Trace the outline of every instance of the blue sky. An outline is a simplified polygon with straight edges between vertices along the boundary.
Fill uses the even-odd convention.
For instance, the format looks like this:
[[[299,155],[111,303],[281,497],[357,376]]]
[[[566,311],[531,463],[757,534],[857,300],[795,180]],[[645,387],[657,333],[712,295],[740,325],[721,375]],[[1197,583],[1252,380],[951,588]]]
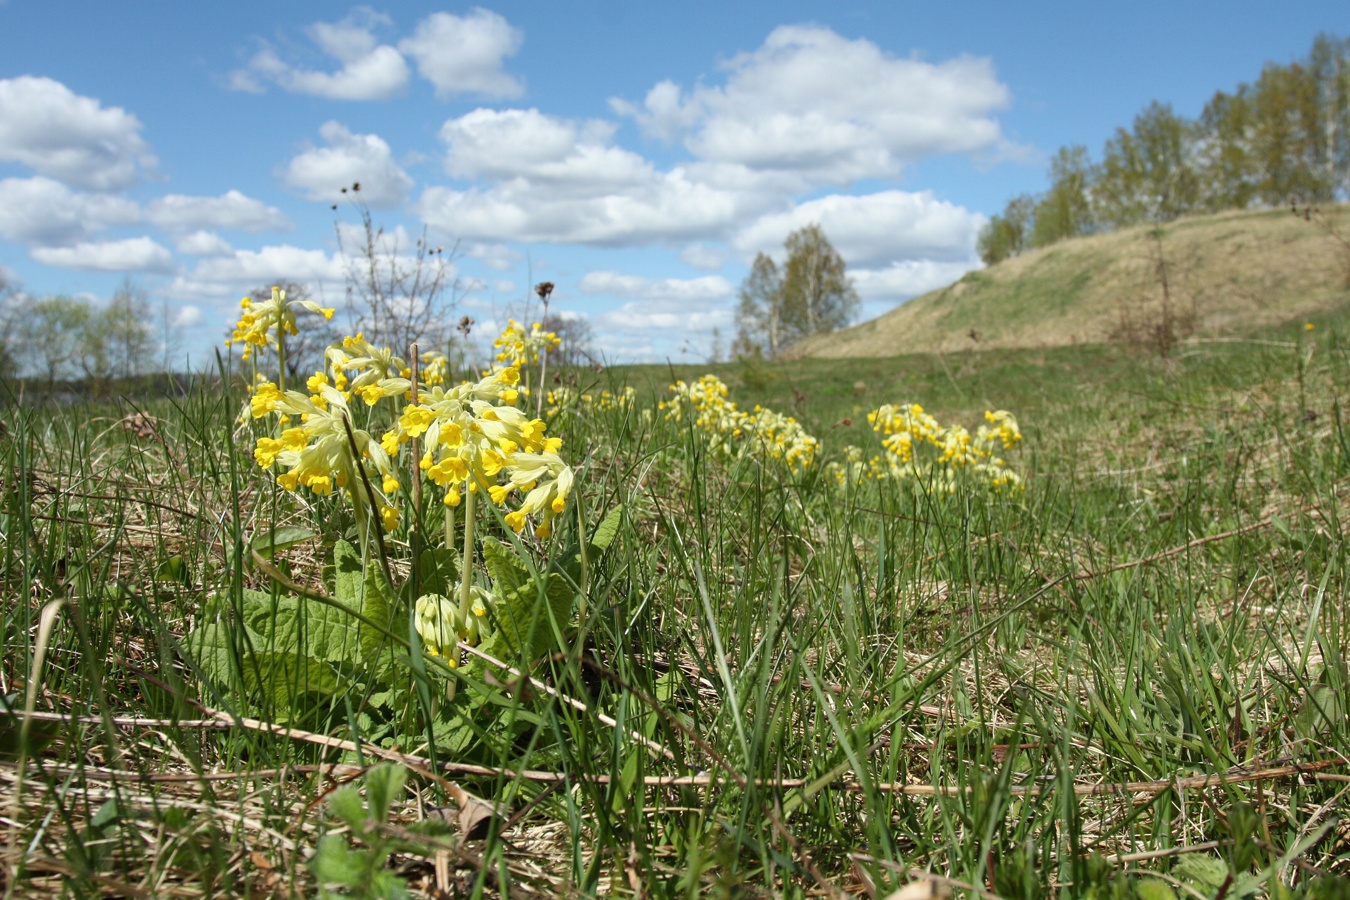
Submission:
[[[1318,32],[1350,33],[1345,3],[1139,3],[691,2],[514,2],[494,5],[126,2],[0,0],[0,267],[30,295],[63,293],[106,298],[128,273],[177,324],[176,344],[200,365],[223,339],[244,291],[280,278],[308,282],[321,299],[341,302],[343,266],[334,221],[355,222],[352,210],[331,211],[339,187],[357,179],[377,221],[460,249],[461,306],[486,337],[522,305],[532,281],[555,281],[554,307],[588,319],[600,350],[612,361],[704,359],[716,328],[731,339],[736,288],[756,251],[776,252],[791,229],[818,221],[845,257],[870,317],[974,268],[977,228],[1013,194],[1043,188],[1046,159],[1062,144],[1083,143],[1095,155],[1112,132],[1156,98],[1193,117],[1213,91],[1256,79],[1263,63],[1301,58]]]

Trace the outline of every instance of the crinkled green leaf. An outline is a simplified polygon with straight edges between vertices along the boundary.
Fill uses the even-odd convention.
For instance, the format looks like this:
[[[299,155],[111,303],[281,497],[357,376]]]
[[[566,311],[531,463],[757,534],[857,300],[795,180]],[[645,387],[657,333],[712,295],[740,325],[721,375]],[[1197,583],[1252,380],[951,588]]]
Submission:
[[[265,557],[270,558],[275,551],[284,549],[313,539],[319,536],[313,530],[300,526],[281,526],[272,530],[256,534],[250,544],[251,549]]]
[[[610,546],[617,535],[622,521],[623,505],[619,504],[609,511],[604,518],[596,528],[590,539],[590,545],[600,550],[605,550]]]
[[[484,537],[483,542],[485,564],[498,592],[519,591],[532,581],[528,566],[516,556],[510,547],[491,537]]]
[[[1173,868],[1173,875],[1206,896],[1213,896],[1228,879],[1229,871],[1227,864],[1222,860],[1209,856],[1198,854],[1187,854],[1178,860]]]

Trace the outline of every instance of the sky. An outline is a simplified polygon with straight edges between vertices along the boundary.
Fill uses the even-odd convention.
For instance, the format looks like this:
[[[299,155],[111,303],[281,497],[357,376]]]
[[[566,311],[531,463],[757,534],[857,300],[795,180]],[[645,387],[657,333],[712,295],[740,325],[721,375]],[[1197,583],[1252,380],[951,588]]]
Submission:
[[[974,247],[979,228],[1015,194],[1044,189],[1047,160],[1061,145],[1084,144],[1092,154],[1153,99],[1195,117],[1212,94],[1258,78],[1263,64],[1302,58],[1318,33],[1350,34],[1350,7],[1341,2],[1136,2],[1131,4],[784,0],[507,2],[484,6],[426,3],[240,2],[0,0],[0,276],[32,296],[67,294],[102,303],[130,276],[148,297],[165,337],[192,367],[211,363],[247,292],[280,279],[306,283],[321,303],[343,306],[346,263],[340,238],[359,222],[360,210],[341,189],[356,181],[373,220],[407,247],[423,233],[453,254],[459,314],[472,316],[478,340],[490,340],[510,315],[522,316],[535,282],[554,282],[553,311],[587,320],[600,355],[613,362],[702,360],[734,336],[736,291],[757,252],[781,256],[787,233],[816,222],[841,252],[869,319],[980,266]]]

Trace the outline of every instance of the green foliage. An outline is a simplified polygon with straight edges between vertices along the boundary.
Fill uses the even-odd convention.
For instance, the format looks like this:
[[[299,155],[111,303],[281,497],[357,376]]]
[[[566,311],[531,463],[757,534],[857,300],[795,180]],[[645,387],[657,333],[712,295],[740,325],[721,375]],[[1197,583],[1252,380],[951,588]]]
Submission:
[[[1100,162],[1093,165],[1082,147],[1062,147],[1052,161],[1049,188],[1035,199],[1034,224],[1029,233],[1030,246],[1042,247],[1104,227],[1120,228],[1148,222],[1164,222],[1198,212],[1248,208],[1253,202],[1269,206],[1322,203],[1350,199],[1350,39],[1319,35],[1306,59],[1288,64],[1267,63],[1254,83],[1215,93],[1195,122],[1177,115],[1169,104],[1154,100],[1135,117],[1132,128],[1118,128],[1103,148]],[[1015,199],[1003,215],[993,217],[980,236],[980,256],[989,264],[1017,253],[1019,218],[1012,215]]]
[[[390,858],[396,853],[430,856],[439,840],[451,836],[450,826],[429,821],[396,832],[388,828],[390,813],[402,794],[408,773],[405,768],[387,763],[374,766],[365,776],[366,799],[355,785],[342,786],[330,796],[326,807],[346,828],[346,835],[328,834],[320,838],[310,867],[319,884],[321,897],[345,896],[367,900],[403,900],[410,896],[405,880],[389,869]],[[363,846],[353,847],[351,841],[359,841]]]
[[[334,592],[331,598],[306,595],[283,595],[241,589],[238,607],[229,595],[220,595],[206,609],[203,622],[187,636],[187,643],[205,674],[216,684],[238,688],[261,709],[269,710],[281,722],[303,714],[314,694],[332,697],[368,676],[387,681],[392,663],[392,647],[388,638],[394,632],[392,591],[376,568],[365,569],[356,550],[341,540],[334,547]]]
[[[1051,186],[1037,201],[1033,214],[1034,223],[1031,236],[1031,246],[1039,248],[1069,238],[1091,233],[1095,223],[1088,197],[1090,169],[1086,148],[1079,145],[1060,149],[1052,159],[1050,168]]]
[[[1031,245],[1032,219],[1036,203],[1031,196],[1022,194],[1009,201],[1002,214],[993,216],[982,229],[978,237],[977,248],[980,258],[985,265],[992,265],[1005,259],[1019,255]]]

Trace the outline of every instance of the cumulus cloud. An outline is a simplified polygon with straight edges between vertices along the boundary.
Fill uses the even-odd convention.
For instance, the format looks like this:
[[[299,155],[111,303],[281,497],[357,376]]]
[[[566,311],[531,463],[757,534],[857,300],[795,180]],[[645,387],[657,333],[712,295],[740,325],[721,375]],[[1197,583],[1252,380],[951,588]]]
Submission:
[[[465,191],[439,185],[426,189],[417,206],[424,220],[438,231],[477,240],[610,245],[656,243],[723,236],[735,222],[769,209],[779,198],[743,186],[727,187],[704,180],[684,166],[661,172],[639,155],[613,144],[614,125],[604,122],[570,120],[546,115],[536,110],[478,110],[446,122],[440,133],[447,146],[446,169],[452,176],[481,182]]]
[[[176,243],[176,248],[179,253],[197,256],[229,256],[234,252],[234,248],[217,234],[211,231],[199,230],[180,238]]]
[[[883,304],[882,309],[888,308],[895,303],[950,284],[972,269],[980,268],[977,260],[943,262],[931,260],[909,260],[878,269],[849,269],[849,274],[860,297],[865,301],[892,301],[888,304]]]
[[[193,326],[199,323],[202,319],[202,312],[200,308],[191,304],[184,304],[178,310],[171,323],[170,327],[177,328],[185,328]]]
[[[360,198],[373,208],[392,208],[402,204],[413,186],[413,179],[393,160],[390,145],[376,134],[354,134],[338,122],[330,121],[321,126],[320,135],[329,146],[309,149],[293,158],[283,172],[283,178],[288,185],[302,191],[309,199],[332,202],[340,198],[344,189],[355,183],[361,184]]]
[[[180,275],[164,290],[171,297],[214,299],[235,298],[259,284],[290,280],[306,283],[320,292],[336,293],[342,290],[344,270],[341,258],[318,250],[285,245],[270,245],[257,250],[236,250],[229,256],[201,259],[191,271]]]
[[[247,196],[236,190],[231,190],[218,197],[170,194],[149,203],[146,213],[147,220],[160,227],[170,231],[188,231],[198,229],[226,229],[250,232],[289,230],[293,225],[279,209]]]
[[[714,270],[722,268],[728,260],[729,254],[726,248],[705,244],[691,244],[682,250],[680,256],[681,260],[693,268],[708,270]]]
[[[585,293],[676,305],[705,303],[729,299],[734,293],[734,287],[723,276],[706,276],[690,279],[666,278],[654,279],[608,271],[596,271],[585,274],[578,287]]]
[[[476,259],[484,265],[496,271],[507,271],[517,264],[522,258],[521,253],[503,244],[473,243],[462,249],[466,256]]]
[[[168,272],[173,270],[173,258],[170,251],[149,238],[143,237],[101,242],[82,242],[70,247],[36,247],[29,253],[35,261],[48,265],[91,271],[126,272]]]
[[[389,99],[403,92],[410,75],[407,64],[399,50],[389,44],[380,44],[374,29],[391,24],[389,18],[364,7],[358,7],[344,20],[334,23],[318,22],[305,29],[308,35],[321,52],[341,64],[341,68],[332,72],[301,68],[286,62],[266,43],[253,57],[247,67],[231,74],[231,86],[238,90],[262,92],[265,82],[271,82],[290,92],[315,95],[333,99],[363,101]]]
[[[733,324],[730,301],[735,289],[723,276],[704,276],[692,279],[650,278],[611,271],[593,271],[584,276],[579,285],[583,293],[594,296],[610,297],[627,301],[592,318],[596,328],[597,343],[615,361],[628,361],[674,355],[694,347],[699,357],[703,356],[713,328],[729,329]]]
[[[950,262],[972,260],[979,230],[986,221],[983,215],[935,197],[931,192],[909,192],[890,190],[864,195],[831,195],[800,204],[787,211],[765,215],[742,229],[733,240],[737,249],[748,256],[760,251],[781,257],[784,239],[790,232],[810,224],[818,224],[848,264],[863,266],[889,263],[896,260],[921,259]]]
[[[866,39],[850,40],[819,26],[782,26],[773,31],[758,50],[737,55],[723,65],[727,78],[722,86],[700,85],[687,92],[670,80],[654,85],[641,105],[617,98],[610,101],[615,112],[634,118],[646,133],[669,141],[682,137],[688,150],[701,159],[740,163],[751,168],[797,172],[831,183],[846,183],[865,178],[894,176],[908,163],[928,155],[984,149],[1006,142],[993,114],[1007,105],[1009,96],[988,59],[962,56],[940,63],[893,57]]]
[[[142,211],[133,201],[117,196],[73,191],[56,180],[41,176],[28,178],[12,178],[0,180],[0,239],[43,244],[64,244],[81,240],[112,225],[129,224],[139,221]]]
[[[103,107],[98,100],[78,95],[59,82],[45,77],[22,76],[11,79],[0,79],[0,161],[18,163],[71,186],[97,191],[115,191],[134,185],[143,171],[154,166],[155,160],[140,134],[141,124],[135,116],[118,107]]]
[[[518,97],[524,89],[520,81],[503,71],[504,58],[516,55],[523,39],[522,33],[497,13],[476,7],[463,17],[444,12],[433,13],[418,24],[413,35],[400,42],[398,47],[415,61],[419,74],[433,84],[437,97],[444,98],[457,94],[474,94],[495,98]]]

